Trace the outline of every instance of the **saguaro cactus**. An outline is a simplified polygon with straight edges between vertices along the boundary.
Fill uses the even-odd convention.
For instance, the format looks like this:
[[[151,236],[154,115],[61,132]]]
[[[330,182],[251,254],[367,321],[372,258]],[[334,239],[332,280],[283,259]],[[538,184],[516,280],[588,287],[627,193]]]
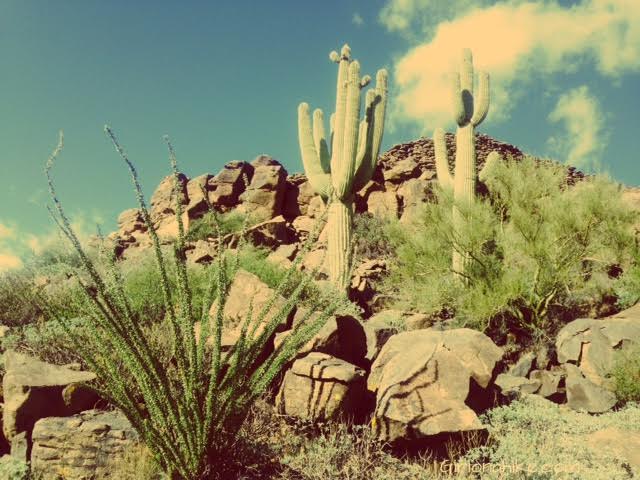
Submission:
[[[354,194],[369,181],[375,169],[383,132],[387,91],[387,72],[383,68],[376,73],[376,87],[366,93],[364,118],[358,125],[360,114],[360,92],[370,81],[368,75],[360,79],[360,64],[356,61],[352,61],[349,46],[345,44],[339,54],[333,50],[330,55],[331,60],[338,63],[336,109],[330,120],[330,132],[331,153],[326,138],[322,110],[316,109],[313,113],[313,127],[310,120],[308,103],[301,103],[298,108],[298,124],[299,140],[304,168],[310,183],[317,193],[330,203],[328,215],[328,245],[327,258],[331,282],[342,289],[346,289],[350,270],[353,206]]]
[[[440,128],[436,129],[433,135],[436,164],[436,171],[439,182],[446,188],[453,187],[456,205],[462,205],[469,204],[474,200],[477,174],[476,170],[475,127],[481,123],[488,113],[490,96],[489,91],[489,75],[483,72],[479,72],[478,88],[479,94],[474,96],[474,75],[471,49],[464,49],[462,53],[460,71],[454,74],[452,80],[452,94],[454,117],[458,126],[456,136],[456,150],[454,176],[450,174],[444,131]],[[468,263],[468,255],[454,248],[453,255],[453,270],[462,276]],[[453,214],[454,228],[458,231],[463,220],[458,208],[454,207]]]

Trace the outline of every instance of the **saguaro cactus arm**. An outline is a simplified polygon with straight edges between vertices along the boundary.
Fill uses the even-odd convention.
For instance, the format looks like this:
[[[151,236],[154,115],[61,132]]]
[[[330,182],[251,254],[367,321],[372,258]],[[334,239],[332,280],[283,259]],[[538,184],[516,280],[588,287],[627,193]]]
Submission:
[[[365,117],[361,123],[360,137],[360,143],[356,165],[356,172],[352,191],[356,192],[365,186],[367,182],[371,179],[376,167],[384,129],[388,84],[388,72],[384,69],[377,71],[375,88],[368,91],[366,96],[365,107]]]
[[[447,148],[445,138],[445,131],[441,128],[436,128],[433,134],[434,148],[437,178],[440,184],[444,188],[453,188],[453,177],[451,174],[449,166]]]
[[[322,196],[326,198],[328,196],[331,183],[331,179],[329,174],[323,167],[320,156],[316,148],[310,120],[309,109],[309,104],[302,102],[298,108],[298,130],[301,154],[305,171],[310,182],[315,191]]]
[[[489,74],[485,72],[479,72],[478,87],[479,92],[477,96],[474,95],[473,115],[470,121],[474,127],[480,124],[485,118],[489,110],[490,96],[490,81]]]

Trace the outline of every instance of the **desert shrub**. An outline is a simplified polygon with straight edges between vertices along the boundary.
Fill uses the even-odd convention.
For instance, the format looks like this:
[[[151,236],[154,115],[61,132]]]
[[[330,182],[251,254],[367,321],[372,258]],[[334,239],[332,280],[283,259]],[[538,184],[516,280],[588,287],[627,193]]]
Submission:
[[[614,363],[611,374],[611,378],[613,382],[614,391],[618,400],[624,403],[631,402],[640,402],[640,345],[634,345],[629,348],[624,349],[617,353],[617,357]]]
[[[222,236],[232,233],[239,233],[247,223],[251,221],[245,214],[236,210],[232,211],[220,214],[221,213],[208,212],[202,217],[193,221],[189,226],[188,232],[185,240],[190,241],[204,240],[210,238],[217,238],[218,232],[216,229],[216,222]]]
[[[0,478],[7,480],[29,480],[30,476],[29,465],[26,463],[14,457],[5,454],[0,460]]]
[[[566,186],[564,167],[527,159],[520,162],[511,160],[498,163],[486,182],[490,195],[469,205],[457,205],[465,222],[458,229],[454,228],[452,217],[454,201],[451,191],[438,190],[436,202],[425,206],[421,219],[405,230],[395,229],[392,236],[398,255],[386,286],[399,305],[428,313],[440,313],[445,316],[455,315],[458,324],[480,328],[515,329],[527,334],[545,335],[612,291],[616,280],[610,273],[612,265],[628,265],[633,252],[633,241],[630,231],[635,215],[622,201],[619,186],[602,177],[589,178],[572,187]],[[465,272],[452,272],[451,256],[453,248],[468,254],[471,260]],[[454,273],[464,277],[463,282]]]
[[[9,349],[18,351],[32,356],[53,364],[62,365],[73,363],[82,363],[82,359],[75,350],[74,343],[69,337],[65,329],[55,320],[33,322],[20,328],[13,328],[0,342],[3,351]],[[69,326],[73,329],[78,337],[87,337],[89,332],[86,326],[87,319],[76,318],[67,320]]]
[[[130,447],[122,454],[110,458],[108,468],[109,473],[111,478],[122,480],[168,480],[159,470],[157,465],[154,460],[152,455],[148,449],[144,444],[135,444]]]
[[[588,448],[587,438],[589,434],[609,427],[627,431],[637,431],[640,427],[640,407],[631,404],[618,412],[610,412],[597,416],[576,412],[536,395],[529,395],[511,404],[488,411],[481,419],[489,431],[489,444],[470,450],[458,463],[495,465],[486,469],[481,478],[485,479],[533,479],[540,480],[573,479],[577,480],[622,479],[632,478],[624,461],[602,448]]]
[[[270,320],[263,322],[274,305],[276,297],[289,287],[290,277],[286,276],[276,290],[271,301],[259,312],[250,312],[241,324],[241,334],[234,347],[223,353],[221,347],[224,306],[232,276],[239,259],[227,251],[220,240],[214,265],[207,270],[207,290],[200,302],[195,299],[186,264],[184,230],[181,220],[182,206],[177,202],[178,237],[173,247],[173,260],[163,254],[158,237],[152,225],[135,169],[107,126],[106,131],[130,171],[141,211],[152,241],[169,330],[171,346],[168,363],[166,347],[159,352],[134,315],[130,296],[123,286],[122,274],[113,258],[104,276],[84,251],[56,195],[50,169],[62,148],[62,138],[47,163],[47,176],[59,227],[77,251],[85,271],[92,280],[91,286],[82,283],[85,296],[77,315],[88,318],[89,338],[78,337],[65,316],[52,304],[41,298],[45,314],[58,320],[73,341],[76,349],[99,379],[94,387],[101,396],[123,411],[149,449],[158,465],[172,478],[188,480],[217,476],[216,465],[224,459],[251,406],[266,390],[284,366],[337,308],[345,297],[334,294],[332,298],[317,298],[315,307],[324,311],[317,319],[311,319],[311,311],[261,364],[257,361],[281,320],[293,309],[310,277],[306,276],[294,288],[285,305],[279,308]],[[178,169],[172,147],[167,140],[177,190]],[[209,318],[210,307],[214,301],[219,305],[213,318]],[[175,290],[168,278],[175,271]],[[205,343],[210,336],[213,342],[210,348]],[[289,272],[296,272],[294,263]],[[198,321],[201,329],[193,328]]]
[[[37,305],[33,302],[29,301],[31,287],[27,278],[27,272],[23,270],[18,271],[9,271],[0,275],[0,324],[7,326],[14,327],[27,324],[40,316],[41,312]]]
[[[632,306],[640,301],[640,252],[636,246],[636,250],[632,264],[622,272],[622,274],[616,283],[614,289],[617,300],[617,305],[621,310]]]
[[[396,222],[378,217],[368,213],[358,214],[354,216],[353,236],[354,238],[354,255],[358,258],[367,258],[371,259],[380,258],[389,258],[395,254],[389,233],[390,225]]]

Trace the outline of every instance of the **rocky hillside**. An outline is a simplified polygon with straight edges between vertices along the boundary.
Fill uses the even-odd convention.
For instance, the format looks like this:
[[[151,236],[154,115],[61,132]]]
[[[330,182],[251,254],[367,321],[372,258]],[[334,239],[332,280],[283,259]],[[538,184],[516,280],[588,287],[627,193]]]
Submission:
[[[210,203],[220,212],[236,210],[252,215],[256,224],[269,220],[268,230],[277,232],[280,237],[266,242],[271,244],[292,243],[306,236],[322,208],[322,200],[315,193],[304,175],[299,173],[289,174],[278,161],[266,155],[261,155],[251,162],[239,161],[228,162],[216,175],[208,173],[190,179],[181,173],[180,201],[185,210],[183,219],[186,226],[206,214],[207,204],[202,193],[206,191]],[[356,213],[368,212],[376,216],[394,216],[404,221],[409,219],[417,206],[430,198],[436,178],[436,173],[433,140],[422,138],[413,142],[396,145],[382,155],[372,179],[356,196]],[[175,201],[172,176],[167,176],[158,186],[151,199],[150,215],[161,237],[170,238],[177,234],[177,223],[174,216]],[[119,229],[109,237],[116,242],[118,254],[126,255],[151,244],[139,209],[130,209],[121,213],[118,219]],[[504,157],[522,158],[524,153],[514,146],[478,133],[476,137],[478,169],[482,168],[488,154],[496,150]],[[452,167],[455,154],[455,134],[445,134]],[[568,183],[574,183],[585,175],[570,166],[567,170]]]

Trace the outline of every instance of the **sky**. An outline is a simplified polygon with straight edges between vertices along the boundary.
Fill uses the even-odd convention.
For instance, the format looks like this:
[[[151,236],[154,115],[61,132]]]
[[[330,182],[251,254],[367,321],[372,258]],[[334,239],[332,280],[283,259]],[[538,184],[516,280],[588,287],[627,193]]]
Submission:
[[[65,130],[65,148],[53,171],[60,199],[80,233],[93,233],[97,222],[106,233],[115,229],[118,212],[136,206],[127,170],[102,130],[109,123],[137,168],[147,196],[169,172],[168,155],[161,136],[168,133],[175,147],[181,170],[191,177],[218,172],[228,160],[251,160],[263,152],[279,160],[290,173],[302,171],[297,135],[297,106],[303,100],[329,114],[334,111],[336,68],[327,55],[347,42],[365,74],[385,67],[390,73],[388,113],[382,149],[432,134],[436,126],[455,131],[449,103],[448,74],[455,69],[463,47],[472,49],[476,71],[487,71],[491,80],[491,102],[488,117],[476,130],[517,146],[528,153],[569,163],[589,172],[602,172],[628,185],[639,185],[640,119],[640,0],[521,1],[453,0],[330,0],[320,2],[284,0],[188,0],[182,1],[152,0],[0,0],[0,271],[18,267],[31,252],[38,252],[59,238],[45,208],[49,200],[43,166],[57,142],[58,130]]]

